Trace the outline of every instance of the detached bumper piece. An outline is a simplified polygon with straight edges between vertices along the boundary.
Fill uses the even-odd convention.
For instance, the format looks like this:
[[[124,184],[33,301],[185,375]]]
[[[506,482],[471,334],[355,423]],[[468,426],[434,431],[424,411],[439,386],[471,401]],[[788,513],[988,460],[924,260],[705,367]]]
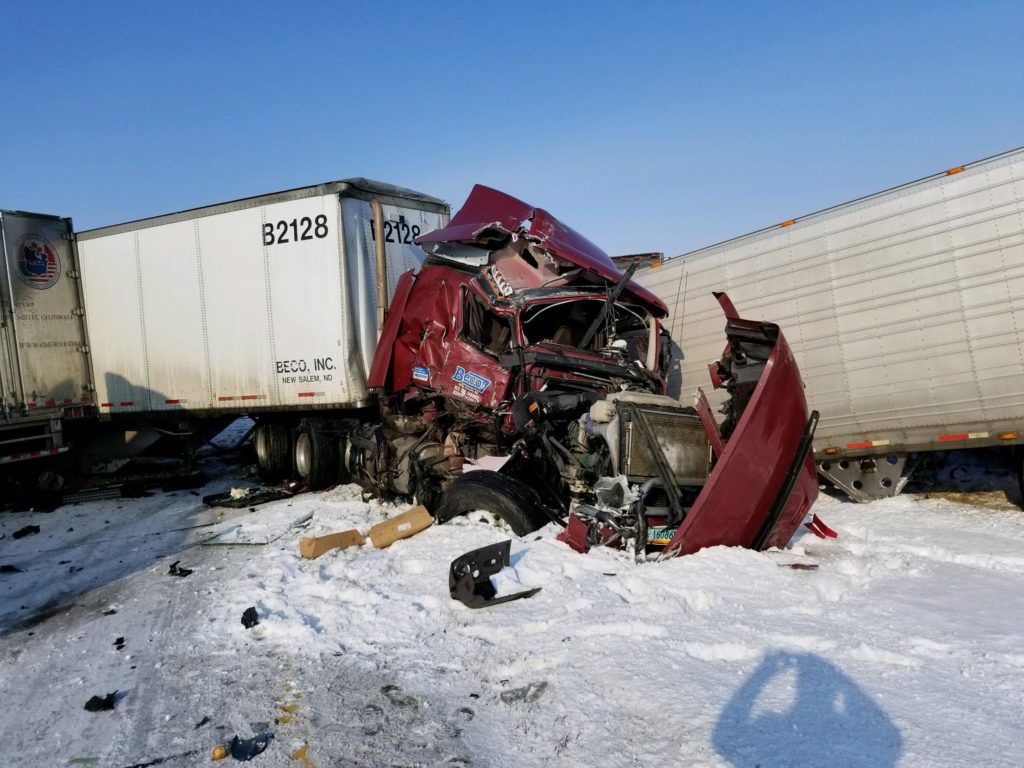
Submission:
[[[818,418],[816,411],[808,414],[803,385],[792,350],[776,324],[741,319],[726,294],[715,294],[727,318],[726,331],[728,342],[721,361],[712,365],[712,384],[726,389],[730,395],[722,432],[725,444],[705,485],[662,556],[684,555],[715,545],[738,546],[759,550],[785,547],[818,496],[818,485],[810,446]]]
[[[476,609],[531,597],[540,591],[540,587],[498,597],[496,590],[490,579],[509,565],[511,540],[480,548],[466,553],[457,558],[451,563],[449,575],[450,597],[461,602],[469,608]]]

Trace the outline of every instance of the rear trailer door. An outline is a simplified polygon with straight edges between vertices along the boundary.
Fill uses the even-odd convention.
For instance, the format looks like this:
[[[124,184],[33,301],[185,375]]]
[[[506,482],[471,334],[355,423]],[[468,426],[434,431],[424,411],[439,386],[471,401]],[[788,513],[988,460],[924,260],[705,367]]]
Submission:
[[[376,231],[371,203],[366,199],[342,196],[341,207],[344,230],[345,261],[349,275],[349,298],[353,316],[353,327],[358,335],[361,369],[368,375],[377,345],[376,289],[377,271],[375,255]],[[419,235],[444,226],[448,219],[447,212],[436,205],[417,206],[416,201],[389,197],[382,205],[384,222],[382,236],[385,247],[387,294],[390,300],[394,295],[399,278],[408,270],[419,270],[427,255],[414,241]]]
[[[72,239],[70,219],[17,212],[0,212],[4,266],[0,273],[0,304],[3,308],[0,323],[0,401],[4,417],[15,417],[13,411],[23,412],[42,411],[91,402],[89,361],[80,298],[79,276]]]

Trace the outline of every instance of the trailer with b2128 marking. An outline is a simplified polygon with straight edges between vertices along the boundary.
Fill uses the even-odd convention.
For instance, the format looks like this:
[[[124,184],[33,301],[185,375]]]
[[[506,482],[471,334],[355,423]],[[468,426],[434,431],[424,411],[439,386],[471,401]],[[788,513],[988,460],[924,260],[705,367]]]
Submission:
[[[1021,470],[1019,445],[1024,444],[1024,149],[1018,149],[670,259],[638,274],[638,280],[669,304],[675,329],[685,329],[686,355],[673,374],[684,383],[699,381],[717,350],[717,310],[708,291],[724,290],[751,315],[770,317],[786,328],[807,388],[808,401],[822,414],[814,445],[819,474],[859,501],[897,494],[915,472],[956,473],[952,462],[989,458]]]

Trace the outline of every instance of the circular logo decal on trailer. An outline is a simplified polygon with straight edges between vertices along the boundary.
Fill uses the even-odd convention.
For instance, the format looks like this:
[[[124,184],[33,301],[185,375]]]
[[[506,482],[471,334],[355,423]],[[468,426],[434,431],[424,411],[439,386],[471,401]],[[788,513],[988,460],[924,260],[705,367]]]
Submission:
[[[34,289],[46,289],[55,284],[60,275],[60,260],[55,250],[49,241],[36,235],[26,235],[20,239],[16,251],[16,263],[18,275],[23,282]]]

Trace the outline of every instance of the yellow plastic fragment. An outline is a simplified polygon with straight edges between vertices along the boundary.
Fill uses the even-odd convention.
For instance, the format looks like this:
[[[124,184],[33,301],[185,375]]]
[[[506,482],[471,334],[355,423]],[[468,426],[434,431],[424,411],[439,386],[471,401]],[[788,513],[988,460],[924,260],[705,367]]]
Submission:
[[[294,752],[291,756],[291,760],[296,761],[301,760],[305,760],[308,754],[309,747],[308,744],[304,744]]]
[[[226,745],[221,744],[216,746],[212,751],[211,758],[215,761],[225,759],[228,755],[228,749]]]

